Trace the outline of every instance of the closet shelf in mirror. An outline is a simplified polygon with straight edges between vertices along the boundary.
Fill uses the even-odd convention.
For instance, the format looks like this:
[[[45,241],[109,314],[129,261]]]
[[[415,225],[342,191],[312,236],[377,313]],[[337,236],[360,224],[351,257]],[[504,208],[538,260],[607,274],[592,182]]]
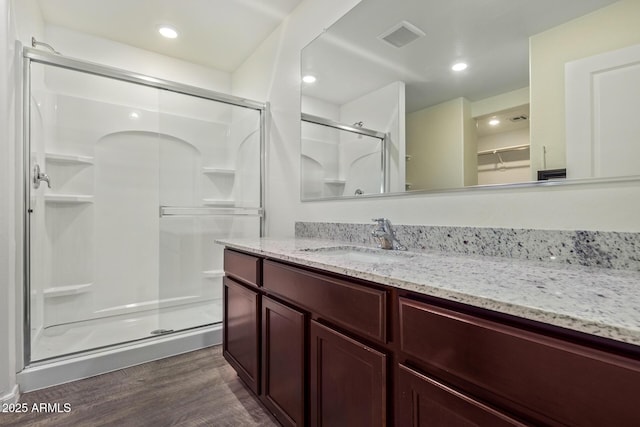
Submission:
[[[513,169],[517,169],[530,168],[530,164],[527,160],[527,162],[518,163],[514,164],[494,164],[478,166],[478,172],[484,172],[501,171]]]
[[[209,206],[231,207],[235,206],[235,201],[231,200],[208,199],[207,199],[203,199],[202,201],[204,205]]]
[[[209,270],[207,271],[203,271],[202,274],[204,278],[212,279],[224,277],[224,271],[222,270]]]
[[[528,144],[524,144],[520,145],[517,145],[486,150],[478,151],[478,155],[496,154],[499,153],[514,151],[526,150],[530,149],[530,145]]]
[[[88,195],[62,194],[47,194],[44,196],[46,203],[63,204],[74,204],[93,203],[94,196]]]
[[[236,171],[233,169],[220,168],[208,167],[203,167],[202,172],[203,174],[210,175],[226,175],[231,176],[235,175]]]
[[[61,286],[46,288],[43,291],[43,296],[46,298],[69,296],[85,293],[90,291],[94,283],[85,283],[79,284],[65,286]]]
[[[90,156],[79,155],[75,155],[52,153],[46,153],[45,157],[47,161],[59,163],[78,164],[93,164],[94,158]]]

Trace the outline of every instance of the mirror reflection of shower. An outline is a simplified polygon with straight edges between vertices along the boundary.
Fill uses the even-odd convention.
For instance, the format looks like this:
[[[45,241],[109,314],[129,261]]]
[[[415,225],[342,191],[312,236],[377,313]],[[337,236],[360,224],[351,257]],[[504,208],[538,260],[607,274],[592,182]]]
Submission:
[[[302,199],[308,199],[352,195],[357,196],[384,192],[386,180],[386,137],[384,133],[366,129],[362,121],[348,125],[309,115],[302,114],[302,162],[301,166],[302,186]]]
[[[405,84],[401,81],[396,81],[354,98],[334,97],[330,100],[315,96],[302,96],[301,151],[301,199],[306,200],[336,197],[352,197],[402,191],[405,187],[405,126],[398,118],[404,117]]]

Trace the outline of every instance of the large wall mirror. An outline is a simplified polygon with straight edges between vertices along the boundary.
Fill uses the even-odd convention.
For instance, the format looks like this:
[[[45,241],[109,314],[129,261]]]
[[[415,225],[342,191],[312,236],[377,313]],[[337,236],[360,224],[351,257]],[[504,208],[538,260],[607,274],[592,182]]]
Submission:
[[[528,182],[547,179],[566,180],[640,176],[640,83],[640,0],[364,0],[302,50],[301,61],[301,199],[308,200]]]

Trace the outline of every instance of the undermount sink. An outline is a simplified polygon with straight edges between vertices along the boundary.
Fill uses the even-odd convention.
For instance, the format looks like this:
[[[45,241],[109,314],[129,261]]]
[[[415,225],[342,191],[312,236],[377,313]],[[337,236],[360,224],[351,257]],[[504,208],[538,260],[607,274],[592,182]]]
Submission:
[[[331,257],[337,257],[343,260],[367,263],[372,263],[397,262],[412,259],[418,255],[412,253],[394,250],[387,250],[354,246],[346,246],[336,246],[330,247],[302,249],[303,252],[313,253],[315,255]]]

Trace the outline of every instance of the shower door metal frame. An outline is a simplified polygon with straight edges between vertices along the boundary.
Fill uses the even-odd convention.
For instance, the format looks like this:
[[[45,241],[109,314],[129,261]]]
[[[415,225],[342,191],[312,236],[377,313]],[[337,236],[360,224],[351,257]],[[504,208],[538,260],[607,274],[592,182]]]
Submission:
[[[30,293],[31,287],[30,260],[31,246],[30,242],[31,234],[30,228],[31,167],[31,63],[37,63],[145,86],[259,111],[260,115],[260,192],[259,196],[260,204],[259,208],[237,208],[233,209],[200,207],[194,208],[176,208],[172,211],[166,207],[160,207],[160,215],[185,215],[187,209],[194,209],[194,215],[221,216],[235,215],[242,216],[256,216],[260,217],[259,232],[260,237],[264,236],[265,222],[264,208],[265,204],[266,135],[269,104],[206,89],[118,68],[73,58],[28,47],[22,47],[23,84],[23,117],[22,126],[24,182],[23,207],[24,230],[23,259],[23,361],[25,367],[31,364],[31,311]]]

